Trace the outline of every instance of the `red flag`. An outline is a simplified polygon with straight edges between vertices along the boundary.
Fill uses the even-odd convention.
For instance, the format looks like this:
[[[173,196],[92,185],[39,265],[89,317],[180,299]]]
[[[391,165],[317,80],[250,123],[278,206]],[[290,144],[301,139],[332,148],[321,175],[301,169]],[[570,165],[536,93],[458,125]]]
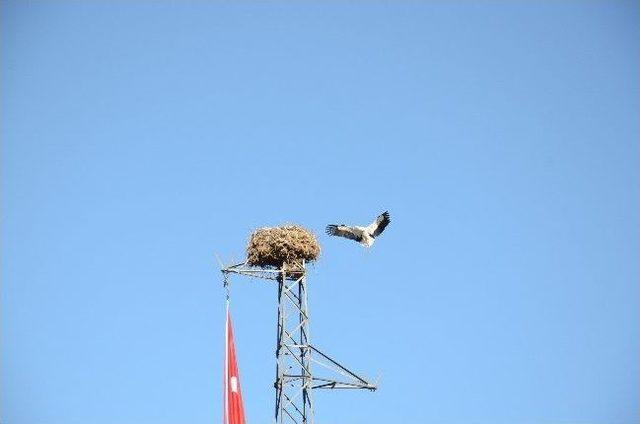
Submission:
[[[227,304],[225,343],[225,359],[224,382],[224,411],[223,424],[245,424],[245,418],[241,391],[239,377],[231,320],[228,302]]]

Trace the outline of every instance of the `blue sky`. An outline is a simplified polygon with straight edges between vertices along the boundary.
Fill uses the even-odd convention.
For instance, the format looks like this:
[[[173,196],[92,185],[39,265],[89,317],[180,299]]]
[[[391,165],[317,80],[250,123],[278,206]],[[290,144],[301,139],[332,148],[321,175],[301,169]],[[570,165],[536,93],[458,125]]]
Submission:
[[[637,2],[172,2],[3,1],[0,6],[2,179],[1,420],[3,424],[134,424],[207,423],[220,422],[224,295],[213,252],[228,261],[242,259],[248,234],[256,227],[294,221],[316,231],[324,251],[309,277],[312,342],[350,367],[381,382],[379,392],[317,393],[317,423],[640,423],[639,258],[640,8]],[[232,307],[246,412],[251,423],[270,422],[273,411],[276,288],[260,281],[233,280]],[[331,222],[365,223],[387,208],[394,220],[370,252],[347,240],[329,239],[322,229]]]

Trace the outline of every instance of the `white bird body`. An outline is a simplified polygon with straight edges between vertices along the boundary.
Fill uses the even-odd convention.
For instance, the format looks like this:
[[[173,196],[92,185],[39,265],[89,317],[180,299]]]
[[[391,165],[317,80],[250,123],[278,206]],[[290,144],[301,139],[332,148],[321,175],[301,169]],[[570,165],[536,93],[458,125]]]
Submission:
[[[388,212],[385,212],[380,215],[369,225],[365,227],[359,226],[336,225],[332,224],[327,226],[326,229],[327,234],[334,236],[338,236],[354,240],[358,242],[362,245],[367,248],[371,247],[375,241],[375,238],[381,234],[390,222],[390,216]]]
[[[363,232],[362,239],[359,243],[368,248],[372,246],[376,238],[372,236],[370,231],[368,227],[363,228],[362,227],[358,227],[359,229],[362,228]]]

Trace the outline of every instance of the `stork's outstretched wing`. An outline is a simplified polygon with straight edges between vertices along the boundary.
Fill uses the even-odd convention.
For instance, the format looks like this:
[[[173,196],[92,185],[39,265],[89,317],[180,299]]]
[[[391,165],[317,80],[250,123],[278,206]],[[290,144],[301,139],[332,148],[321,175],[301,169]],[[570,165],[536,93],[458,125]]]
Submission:
[[[372,237],[376,237],[381,234],[390,222],[390,216],[387,210],[385,212],[378,216],[374,222],[368,227],[371,231]]]
[[[362,239],[362,232],[352,227],[344,225],[337,225],[331,224],[326,227],[326,234],[334,236],[338,236],[354,240],[360,242]]]

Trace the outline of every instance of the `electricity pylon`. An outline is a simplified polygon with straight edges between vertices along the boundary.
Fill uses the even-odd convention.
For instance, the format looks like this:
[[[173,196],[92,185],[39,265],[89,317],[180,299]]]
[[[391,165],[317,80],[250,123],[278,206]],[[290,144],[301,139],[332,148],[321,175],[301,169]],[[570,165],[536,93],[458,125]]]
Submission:
[[[274,422],[278,424],[290,423],[313,424],[314,406],[312,391],[316,389],[361,389],[376,390],[376,386],[348,369],[321,351],[310,343],[309,330],[310,319],[308,309],[305,260],[292,264],[284,264],[279,268],[258,268],[249,266],[246,262],[221,268],[226,286],[230,274],[237,274],[276,282],[278,287],[278,312],[276,354],[277,361],[275,387],[276,393]],[[340,380],[330,377],[313,375],[312,364],[321,366],[340,376]]]

